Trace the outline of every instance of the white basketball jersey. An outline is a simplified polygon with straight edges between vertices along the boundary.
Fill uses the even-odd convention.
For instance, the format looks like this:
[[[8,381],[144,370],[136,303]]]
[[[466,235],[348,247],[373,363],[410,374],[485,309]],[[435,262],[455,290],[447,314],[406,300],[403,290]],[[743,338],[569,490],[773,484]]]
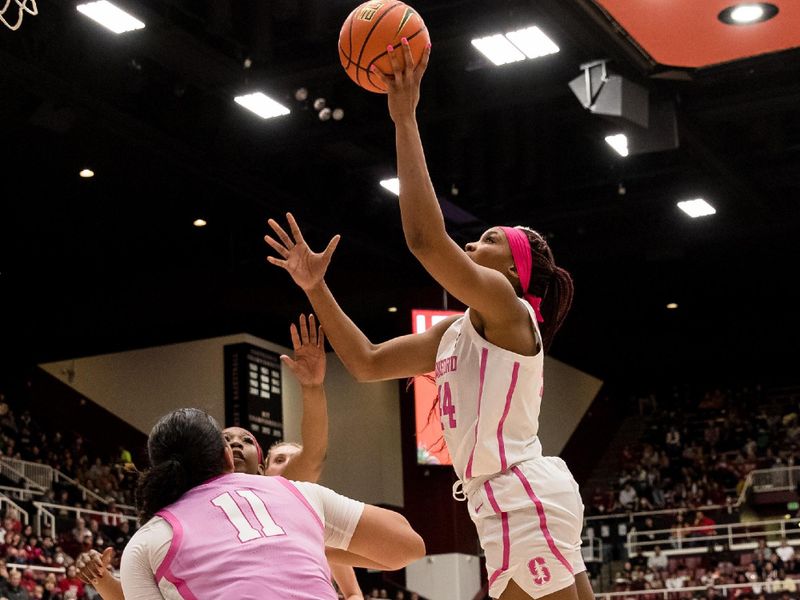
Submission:
[[[541,445],[537,439],[539,414],[543,389],[543,350],[535,356],[525,356],[497,347],[483,338],[471,323],[468,310],[465,315],[454,322],[443,335],[438,348],[435,372],[439,399],[439,409],[444,435],[457,475],[464,482],[477,477],[487,477],[504,471],[518,463],[541,456]],[[535,314],[530,304],[520,298],[528,311],[530,319],[538,334]]]

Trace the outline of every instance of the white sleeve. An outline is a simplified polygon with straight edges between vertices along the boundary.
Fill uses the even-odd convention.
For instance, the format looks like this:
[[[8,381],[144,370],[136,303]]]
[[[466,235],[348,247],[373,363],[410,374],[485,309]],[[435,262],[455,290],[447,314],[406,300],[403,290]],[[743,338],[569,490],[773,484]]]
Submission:
[[[328,547],[346,550],[349,546],[353,534],[364,510],[364,503],[341,495],[325,487],[316,484],[305,482],[292,482],[318,514],[325,527],[325,543]]]
[[[120,573],[125,600],[148,600],[165,599],[155,579],[155,573],[169,550],[172,539],[172,528],[165,520],[159,517],[154,517],[135,533],[125,548],[122,556]]]

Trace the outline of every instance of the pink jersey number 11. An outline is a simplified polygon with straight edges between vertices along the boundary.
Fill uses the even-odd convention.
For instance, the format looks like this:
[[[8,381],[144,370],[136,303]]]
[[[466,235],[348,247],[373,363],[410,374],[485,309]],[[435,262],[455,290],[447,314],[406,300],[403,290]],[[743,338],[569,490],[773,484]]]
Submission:
[[[239,506],[229,492],[225,492],[212,500],[212,504],[221,509],[231,524],[236,528],[240,542],[245,543],[263,537],[285,535],[285,531],[273,520],[263,500],[250,490],[237,490],[236,494],[246,500],[260,526],[260,531],[254,528],[245,516]]]

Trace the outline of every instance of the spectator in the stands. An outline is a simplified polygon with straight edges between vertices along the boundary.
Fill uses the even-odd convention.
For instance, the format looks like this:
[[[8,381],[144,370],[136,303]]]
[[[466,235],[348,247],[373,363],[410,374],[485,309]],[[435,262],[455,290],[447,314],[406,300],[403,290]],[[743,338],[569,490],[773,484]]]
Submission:
[[[637,569],[647,567],[648,559],[642,554],[641,547],[638,547],[636,554],[629,558],[629,562],[634,569]]]
[[[781,541],[781,544],[775,551],[787,570],[788,571],[794,571],[795,552],[794,548],[788,542],[787,538],[783,537]]]
[[[78,577],[76,567],[73,565],[68,565],[66,572],[66,576],[59,582],[58,586],[64,596],[69,591],[73,591],[79,600],[83,599],[85,595],[84,586],[83,582]]]
[[[133,462],[132,456],[129,450],[128,450],[122,446],[118,446],[118,462],[124,464],[128,464]]]
[[[775,587],[774,582],[779,581],[779,571],[777,570],[772,562],[767,562],[764,567],[762,578],[766,585],[764,591],[769,594],[775,591]]]
[[[132,537],[132,533],[130,530],[130,521],[124,520],[116,530],[116,534],[113,538],[113,543],[120,555],[124,547]]]
[[[7,598],[9,600],[29,600],[30,597],[26,589],[21,585],[22,575],[20,571],[16,569],[9,570],[8,580],[0,581],[0,596]]]
[[[681,547],[682,541],[686,536],[687,532],[687,525],[683,514],[678,512],[675,516],[675,520],[670,528],[670,537],[675,548]]]
[[[707,537],[716,535],[716,522],[701,511],[696,511],[695,518],[692,526],[693,529],[689,536],[698,537]]]
[[[655,546],[653,555],[649,557],[647,566],[655,571],[666,569],[668,565],[668,560],[667,556],[662,553],[660,546]]]
[[[634,510],[636,507],[637,493],[631,483],[626,483],[624,487],[619,494],[619,502],[622,507],[627,510]]]
[[[684,571],[676,571],[667,577],[665,581],[665,585],[667,589],[678,589],[686,587],[686,582],[688,578]]]
[[[652,517],[650,515],[644,519],[644,522],[636,527],[638,534],[638,541],[648,541],[653,542],[656,538],[656,534],[652,532],[657,530]]]
[[[72,534],[76,542],[82,543],[87,533],[91,535],[91,531],[87,528],[86,521],[82,517],[78,517],[75,522],[75,526],[72,531]]]
[[[40,557],[40,563],[44,566],[52,566],[54,562],[55,548],[52,537],[46,534],[41,541],[41,547],[42,553]]]

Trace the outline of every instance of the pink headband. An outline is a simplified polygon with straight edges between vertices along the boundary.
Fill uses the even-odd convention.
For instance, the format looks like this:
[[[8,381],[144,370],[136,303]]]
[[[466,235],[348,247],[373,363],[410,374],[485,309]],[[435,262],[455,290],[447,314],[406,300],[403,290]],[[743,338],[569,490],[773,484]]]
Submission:
[[[527,236],[522,230],[515,228],[502,226],[500,228],[506,236],[512,255],[513,260],[516,267],[524,297],[531,305],[535,313],[538,322],[543,324],[544,320],[541,311],[541,306],[542,298],[529,293],[529,289],[532,272],[532,256],[530,242]]]

